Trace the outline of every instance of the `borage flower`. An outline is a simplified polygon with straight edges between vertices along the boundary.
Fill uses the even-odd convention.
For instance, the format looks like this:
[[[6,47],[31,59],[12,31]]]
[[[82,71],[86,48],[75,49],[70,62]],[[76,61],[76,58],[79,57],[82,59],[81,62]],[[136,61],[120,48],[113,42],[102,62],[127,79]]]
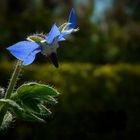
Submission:
[[[58,67],[57,52],[57,48],[59,47],[59,43],[60,41],[64,41],[66,36],[72,33],[73,32],[77,31],[79,29],[75,29],[75,13],[73,8],[70,13],[68,22],[63,24],[58,28],[56,24],[53,25],[50,31],[47,35],[45,34],[35,34],[28,37],[27,36],[27,41],[22,41],[15,44],[7,48],[13,56],[14,56],[21,61],[22,61],[22,65],[28,65],[32,63],[35,59],[36,55],[37,54],[41,52],[43,55],[47,56],[51,60],[55,67]]]

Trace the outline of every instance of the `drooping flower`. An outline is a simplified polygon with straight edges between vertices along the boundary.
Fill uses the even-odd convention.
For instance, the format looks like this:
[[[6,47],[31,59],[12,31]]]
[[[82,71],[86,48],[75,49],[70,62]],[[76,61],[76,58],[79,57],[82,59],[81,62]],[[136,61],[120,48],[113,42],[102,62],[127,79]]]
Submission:
[[[66,36],[72,33],[73,32],[77,31],[77,29],[75,29],[75,12],[73,8],[70,13],[68,22],[63,24],[58,28],[56,24],[53,25],[49,33],[47,34],[35,34],[28,37],[27,36],[27,41],[21,41],[7,48],[7,49],[13,56],[22,61],[22,65],[28,65],[32,63],[35,59],[37,53],[41,53],[49,58],[55,66],[56,67],[58,67],[57,52],[57,48],[59,47],[59,43],[60,41],[64,41]]]

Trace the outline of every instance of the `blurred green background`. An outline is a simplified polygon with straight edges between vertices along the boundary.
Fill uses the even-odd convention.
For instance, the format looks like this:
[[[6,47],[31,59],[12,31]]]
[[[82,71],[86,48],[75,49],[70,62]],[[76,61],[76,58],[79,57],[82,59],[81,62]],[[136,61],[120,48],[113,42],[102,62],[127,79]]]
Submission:
[[[49,32],[52,24],[56,22],[58,26],[67,21],[69,13],[73,6],[76,11],[77,21],[77,25],[80,29],[80,31],[72,35],[66,42],[62,42],[58,51],[58,55],[60,66],[61,67],[57,69],[52,66],[44,56],[38,55],[35,62],[32,65],[25,67],[22,73],[22,77],[18,82],[17,86],[27,81],[38,81],[42,83],[47,83],[52,86],[57,88],[61,95],[58,99],[59,103],[52,109],[53,114],[46,119],[47,123],[45,124],[23,122],[19,120],[15,121],[7,131],[2,132],[0,139],[23,140],[40,140],[44,139],[49,140],[57,140],[64,139],[69,140],[73,139],[96,140],[100,140],[104,139],[111,140],[129,140],[133,139],[138,140],[140,139],[140,57],[140,1],[128,0],[18,0],[1,0],[0,5],[0,85],[6,88],[16,59],[8,53],[5,48],[21,40],[25,40],[27,36],[34,33]]]

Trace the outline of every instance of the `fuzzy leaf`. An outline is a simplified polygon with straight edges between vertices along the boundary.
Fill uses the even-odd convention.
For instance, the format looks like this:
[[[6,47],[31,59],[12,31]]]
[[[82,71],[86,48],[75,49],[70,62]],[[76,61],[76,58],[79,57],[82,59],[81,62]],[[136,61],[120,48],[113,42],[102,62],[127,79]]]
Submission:
[[[0,127],[0,130],[4,130],[4,129],[8,128],[8,127],[11,123],[13,119],[13,116],[12,115],[8,110],[4,117],[2,123]]]
[[[46,102],[53,105],[53,104],[57,104],[58,103],[56,99],[51,96],[47,96],[45,99]]]
[[[50,115],[52,112],[43,105],[39,105],[40,111],[41,109],[41,114],[44,115]]]
[[[23,111],[23,110],[15,101],[8,99],[0,99],[0,104],[4,104],[4,103],[9,106],[9,107],[18,109],[19,110]]]
[[[14,112],[18,118],[23,120],[30,121],[36,121],[43,122],[45,121],[41,118],[51,114],[51,111],[43,104],[47,103],[52,104],[56,104],[57,102],[55,98],[56,97],[57,97],[59,93],[53,88],[47,85],[40,84],[32,82],[33,83],[24,84],[17,89],[16,94],[15,92],[11,98],[11,99],[17,102],[24,110],[25,111],[15,110],[14,111]]]
[[[24,84],[18,88],[16,92],[13,96],[13,98],[24,100],[31,97],[34,98],[43,99],[47,97],[48,95],[53,97],[57,97],[59,94],[55,89],[47,85],[35,83],[27,83],[29,84]]]
[[[40,112],[40,107],[39,109],[38,104],[40,104],[40,101],[36,100],[38,99],[29,98],[23,101],[22,102],[23,109],[24,107],[26,111],[27,109],[29,112],[38,113]]]
[[[22,112],[18,110],[16,110],[15,113],[17,118],[19,118],[21,120],[28,121],[32,121],[33,122],[35,121],[40,122],[44,122],[42,123],[46,122],[41,118],[35,114],[26,110],[27,111]]]

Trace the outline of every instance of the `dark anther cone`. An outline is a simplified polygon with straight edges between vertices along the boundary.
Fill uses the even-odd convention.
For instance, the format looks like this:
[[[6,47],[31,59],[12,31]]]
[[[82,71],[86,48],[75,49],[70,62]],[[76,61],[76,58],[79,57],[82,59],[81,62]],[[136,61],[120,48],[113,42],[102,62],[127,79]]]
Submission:
[[[52,52],[49,56],[49,58],[55,67],[58,68],[59,66],[57,56],[58,55],[54,52]]]

